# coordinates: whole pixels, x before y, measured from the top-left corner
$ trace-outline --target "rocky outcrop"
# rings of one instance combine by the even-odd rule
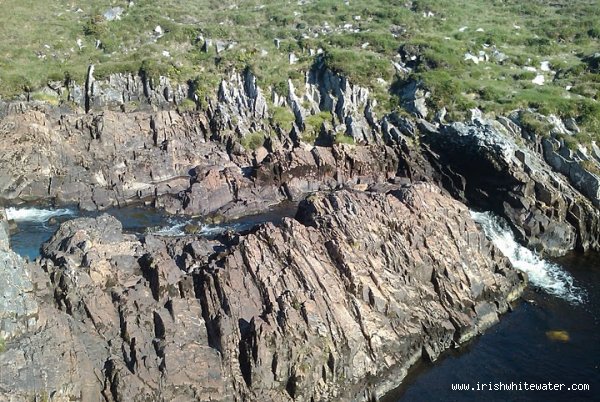
[[[3,129],[4,151],[0,159],[0,195],[6,202],[17,203],[45,200],[61,204],[77,204],[84,209],[100,209],[153,198],[166,193],[177,193],[189,188],[189,170],[200,164],[227,166],[230,162],[227,154],[218,143],[207,142],[206,136],[208,123],[202,116],[194,114],[180,114],[174,111],[120,113],[108,111],[91,114],[60,115],[45,108],[45,110],[27,110],[20,114],[11,114],[2,120]]]
[[[521,242],[548,254],[559,255],[571,249],[600,249],[599,198],[600,149],[594,143],[571,150],[566,146],[570,136],[580,131],[575,121],[536,115],[542,126],[554,126],[547,134],[533,133],[522,120],[522,111],[493,119],[485,118],[475,109],[473,122],[445,124],[445,109],[434,112],[427,109],[428,92],[421,83],[407,81],[403,87],[393,89],[412,116],[396,112],[377,118],[373,110],[377,104],[368,91],[330,70],[319,56],[300,86],[289,81],[286,96],[271,91],[272,111],[251,69],[226,75],[205,110],[200,109],[191,83],[176,88],[164,78],[118,75],[98,82],[90,72],[84,93],[89,105],[84,109],[69,109],[64,105],[54,108],[34,102],[0,103],[1,129],[6,150],[0,157],[0,200],[7,204],[42,201],[57,204],[75,204],[84,209],[101,209],[143,201],[171,212],[192,215],[218,214],[235,216],[257,212],[284,199],[296,200],[313,191],[343,187],[360,188],[388,181],[425,180],[440,184],[452,194],[472,206],[491,209],[507,218],[519,233]],[[181,103],[187,90],[187,99],[196,102],[194,110],[172,109]],[[125,106],[140,101],[148,106],[129,109]],[[294,120],[288,133],[283,129],[285,119]],[[109,110],[114,100],[125,112]],[[413,50],[405,49],[406,61],[413,58]],[[64,93],[77,94],[76,87]],[[433,122],[418,118],[428,116]]]
[[[476,207],[486,210],[493,210],[507,218],[519,236],[520,241],[541,252],[552,255],[560,255],[577,247],[584,250],[600,248],[600,211],[561,173],[563,169],[552,169],[558,162],[549,164],[545,161],[558,157],[545,145],[542,154],[529,148],[518,138],[522,133],[519,127],[508,123],[504,120],[505,126],[496,121],[477,118],[470,123],[454,123],[437,127],[421,125],[425,134],[422,139],[431,147],[430,159],[436,163],[443,176],[443,183],[453,195]],[[542,140],[543,144],[549,144],[551,140]]]
[[[59,87],[55,89],[58,94],[64,91],[68,94],[68,100],[87,111],[107,108],[118,109],[128,104],[146,104],[161,108],[168,108],[179,104],[190,96],[190,84],[172,84],[168,78],[162,76],[152,77],[143,71],[138,74],[111,74],[106,79],[98,80],[94,77],[95,68],[92,64],[88,70],[85,86],[81,86],[74,81],[68,81],[65,88]]]
[[[394,149],[384,146],[367,146],[337,145],[333,147],[299,147],[289,151],[284,150],[268,154],[259,164],[244,169],[215,166],[198,166],[191,173],[191,184],[189,189],[175,196],[167,195],[159,198],[156,205],[162,206],[172,213],[191,215],[206,215],[214,213],[229,216],[234,216],[262,212],[266,207],[275,205],[285,200],[298,201],[308,193],[345,187],[350,188],[365,188],[369,185],[384,182],[395,177],[399,167],[399,161]]]
[[[365,185],[383,181],[395,176],[398,169],[398,158],[394,149],[381,145],[365,146],[337,145],[330,147],[305,146],[287,149],[279,145],[271,145],[271,153],[263,147],[256,151],[252,161],[247,152],[227,151],[228,145],[211,140],[210,124],[203,114],[171,111],[119,113],[107,110],[101,113],[57,115],[45,109],[12,114],[3,119],[5,151],[0,158],[0,199],[14,204],[47,200],[58,205],[75,204],[86,210],[102,209],[137,202],[150,202],[171,212],[192,215],[204,215],[214,213],[238,215],[260,211],[287,198],[298,200],[308,192],[345,186]]]
[[[5,343],[37,326],[38,304],[33,295],[34,289],[30,272],[26,268],[27,263],[10,249],[9,242],[9,230],[5,212],[0,209],[0,352],[4,347]]]
[[[39,328],[11,342],[0,358],[3,369],[0,386],[3,399],[19,400],[46,395],[55,400],[117,401],[142,400],[253,400],[270,401],[303,400],[372,400],[398,384],[410,366],[423,356],[434,361],[444,349],[456,346],[492,325],[522,290],[524,282],[472,221],[466,208],[426,183],[379,193],[344,191],[314,194],[301,203],[296,220],[285,218],[281,226],[266,223],[244,235],[230,234],[214,242],[196,237],[169,239],[151,236],[140,239],[122,233],[120,223],[109,215],[66,222],[43,248],[42,266],[48,283],[35,290],[38,297],[50,297],[53,302],[44,304],[43,321]]]
[[[328,68],[322,58],[318,58],[311,69],[307,72],[304,88],[296,89],[290,79],[288,92],[287,103],[295,115],[296,125],[304,130],[307,117],[322,112],[327,112],[331,113],[336,135],[346,135],[353,138],[354,142],[360,144],[376,144],[381,143],[373,110],[375,102],[370,96],[369,89],[351,84],[347,78],[333,72]]]
[[[268,116],[268,109],[267,104],[260,87],[258,87],[256,78],[248,68],[242,74],[238,73],[234,73],[227,79],[222,80],[219,86],[216,101],[211,103],[209,107],[208,113],[211,119],[211,128],[216,135],[221,135],[228,132],[234,132],[239,136],[244,136],[252,132],[260,132],[269,131],[265,125],[265,121]]]

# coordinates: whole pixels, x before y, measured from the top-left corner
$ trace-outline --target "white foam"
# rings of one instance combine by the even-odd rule
[[[204,225],[191,220],[181,221],[177,221],[174,219],[170,219],[168,224],[158,229],[149,231],[152,234],[161,236],[176,237],[180,237],[188,235],[185,231],[186,225],[198,225],[199,229],[196,234],[203,235],[208,235],[208,236],[220,234],[230,229],[235,230],[240,230],[244,228],[244,225],[237,224],[213,225]]]
[[[169,219],[169,223],[166,225],[156,230],[152,230],[151,233],[155,235],[173,237],[178,237],[183,236],[186,234],[184,230],[185,226],[192,223],[190,220],[179,222]]]
[[[26,208],[7,208],[6,213],[8,220],[36,222],[43,223],[47,222],[50,218],[60,216],[70,216],[75,215],[75,211],[68,209],[48,209]]]
[[[515,268],[527,273],[531,284],[542,289],[548,293],[566,300],[572,303],[584,303],[585,292],[574,284],[574,280],[572,276],[557,264],[546,261],[530,250],[522,246],[516,241],[512,232],[504,221],[489,212],[480,213],[471,211],[472,219],[481,225],[486,235],[503,254],[508,258]]]

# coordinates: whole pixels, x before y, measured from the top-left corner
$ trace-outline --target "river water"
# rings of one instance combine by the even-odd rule
[[[17,231],[11,235],[11,247],[17,253],[32,260],[39,256],[41,245],[50,238],[62,222],[78,217],[93,217],[105,213],[112,215],[118,219],[122,224],[124,232],[140,235],[151,233],[166,236],[181,236],[185,234],[186,226],[193,227],[197,234],[211,237],[229,230],[241,231],[249,229],[260,223],[271,222],[278,224],[285,217],[294,217],[297,208],[295,204],[285,202],[260,214],[246,216],[216,224],[207,223],[200,219],[178,216],[170,216],[156,209],[138,206],[110,209],[101,213],[97,212],[87,212],[70,209],[7,208],[7,219],[14,220],[17,226]]]
[[[542,259],[516,242],[506,224],[488,213],[472,212],[472,216],[482,227],[487,235],[517,268],[527,272],[531,282],[521,301],[515,304],[513,311],[504,315],[498,324],[457,350],[446,352],[434,363],[421,361],[411,370],[401,386],[384,397],[382,402],[435,401],[591,401],[600,399],[600,254],[573,254],[551,261]],[[126,232],[139,234],[152,233],[173,236],[183,235],[185,225],[192,224],[199,228],[199,233],[209,237],[229,229],[244,230],[263,222],[280,222],[283,216],[294,216],[295,206],[284,205],[259,215],[241,218],[218,225],[205,224],[201,220],[167,216],[158,211],[141,207],[130,207],[107,211],[121,221]],[[98,213],[82,213],[67,209],[52,210],[36,209],[7,209],[7,215],[17,223],[18,231],[11,236],[11,245],[16,252],[31,259],[38,257],[41,244],[50,238],[60,223],[77,215],[94,216]],[[548,384],[565,384],[562,391],[491,391],[478,389],[498,387],[502,384]],[[452,384],[468,384],[474,391],[452,391]],[[589,391],[566,391],[574,384],[589,384]]]

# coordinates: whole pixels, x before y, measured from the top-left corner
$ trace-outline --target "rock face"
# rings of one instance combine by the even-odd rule
[[[307,74],[306,82],[301,99],[290,82],[290,94],[288,102],[296,117],[296,122],[300,127],[304,127],[307,116],[321,112],[331,112],[336,131],[352,138],[358,144],[376,144],[381,143],[381,138],[377,135],[375,119],[372,110],[374,101],[370,97],[368,89],[351,83],[344,77],[336,74],[327,68],[322,59],[318,59],[314,66]]]
[[[297,147],[292,149],[276,148],[265,152],[260,162],[251,160],[247,154],[228,152],[226,144],[211,140],[210,124],[202,114],[171,111],[121,113],[110,111],[80,115],[58,115],[46,110],[29,109],[21,113],[11,114],[3,119],[5,151],[0,157],[0,200],[10,203],[34,202],[42,200],[51,201],[58,205],[75,204],[86,210],[104,209],[142,201],[151,202],[174,213],[201,215],[213,213],[238,214],[257,212],[286,198],[297,200],[310,191],[384,181],[397,174],[398,160],[394,150],[383,145],[362,146],[338,145],[331,147]]]
[[[580,190],[585,186],[584,180],[572,180],[584,175],[581,171],[571,167],[571,172],[567,177],[559,173],[567,171],[563,164],[579,165],[560,156],[555,152],[550,139],[541,139],[542,154],[528,147],[517,136],[526,135],[519,127],[504,120],[505,127],[498,122],[478,118],[470,123],[455,123],[428,130],[423,139],[435,154],[431,159],[443,175],[442,182],[454,196],[482,209],[495,211],[508,219],[524,244],[550,255],[561,255],[576,247],[583,250],[600,248],[600,213],[594,205],[599,199],[591,194],[588,199]],[[597,176],[587,172],[590,177],[588,183],[597,183]]]
[[[95,80],[94,75],[94,65],[89,67],[85,88],[72,81],[67,84],[69,100],[87,111],[92,109],[119,108],[129,103],[150,104],[163,108],[179,104],[188,97],[189,85],[172,85],[169,79],[162,77],[153,78],[143,74],[112,74],[105,80]]]
[[[36,102],[0,102],[0,128],[4,152],[0,156],[0,203],[9,204],[32,202],[75,204],[84,209],[102,209],[142,201],[174,213],[190,215],[220,214],[233,216],[258,212],[285,199],[299,200],[309,192],[339,188],[359,188],[393,182],[425,180],[439,184],[450,193],[474,207],[492,209],[510,221],[524,243],[547,254],[558,255],[572,249],[600,249],[599,197],[600,193],[600,150],[595,143],[571,151],[564,140],[579,130],[575,121],[535,115],[539,122],[554,127],[546,134],[530,133],[522,118],[523,111],[491,120],[474,111],[474,121],[445,124],[445,109],[434,111],[427,108],[428,91],[415,81],[394,90],[411,116],[392,113],[378,117],[374,113],[376,102],[367,90],[328,69],[323,59],[318,57],[302,83],[289,81],[286,95],[277,94],[273,88],[261,88],[250,69],[225,76],[213,95],[199,100],[193,82],[177,85],[165,78],[140,75],[114,75],[105,80],[95,80],[92,67],[85,84],[68,83],[68,89],[55,82],[45,90],[68,93],[73,103],[82,108],[52,107]],[[419,49],[404,49],[407,64]],[[184,101],[193,102],[193,111],[186,109]],[[281,127],[291,125],[288,133]]]
[[[165,193],[174,194],[189,188],[189,170],[200,164],[227,166],[230,162],[228,156],[218,144],[205,141],[204,130],[208,123],[195,115],[181,115],[175,111],[125,113],[106,111],[98,114],[76,115],[58,115],[47,111],[27,110],[21,114],[12,114],[3,119],[3,133],[6,144],[5,151],[0,159],[1,170],[0,187],[1,198],[10,202],[22,202],[41,200],[52,200],[58,204],[77,204],[84,209],[100,209],[155,197]]]
[[[123,234],[120,223],[109,215],[66,222],[43,248],[43,257],[39,263],[26,263],[10,250],[4,214],[0,220],[0,399],[15,401],[31,399],[129,401],[153,400],[259,401],[372,401],[399,384],[409,367],[421,357],[434,360],[445,350],[456,346],[492,325],[522,291],[525,281],[473,223],[464,204],[494,211],[508,219],[524,244],[548,254],[559,255],[571,249],[600,249],[600,150],[595,144],[569,151],[563,139],[579,130],[575,122],[546,117],[553,130],[546,137],[528,131],[519,114],[487,120],[476,109],[470,122],[445,123],[445,110],[428,110],[428,91],[416,82],[398,89],[399,101],[413,116],[392,113],[377,119],[369,91],[332,72],[319,58],[300,86],[289,81],[286,96],[261,88],[250,70],[225,76],[213,98],[198,100],[193,82],[176,86],[165,78],[122,74],[96,81],[92,66],[85,84],[54,85],[76,106],[51,107],[38,102],[0,102],[0,131],[4,146],[0,158],[0,205],[33,202],[76,204],[82,209],[97,210],[142,201],[176,214],[237,216],[261,211],[286,199],[301,202],[296,219],[284,219],[281,225],[266,224],[245,233],[228,233],[213,241],[194,236],[177,239]],[[227,45],[216,40],[218,52]]]
[[[343,400],[370,401],[398,384],[410,366],[423,356],[433,360],[446,348],[454,347],[492,325],[524,288],[524,280],[473,223],[466,207],[444,195],[431,184],[418,184],[381,193],[346,191],[316,193],[302,202],[295,220],[286,218],[280,227],[264,224],[245,235],[233,234],[213,241],[191,236],[177,240],[150,236],[140,239],[122,233],[120,223],[109,215],[66,222],[43,248],[44,277],[34,291],[38,300],[45,299],[38,326],[12,341],[0,356],[3,374],[0,378],[2,399],[19,400],[48,394],[54,400],[119,401],[142,400],[250,400],[271,401],[312,400],[316,401]]]
[[[26,269],[24,260],[13,252],[9,246],[8,225],[4,210],[0,210],[0,326],[0,349],[5,343],[35,327],[37,323],[38,305],[33,295],[33,286],[30,272]]]
[[[236,131],[243,136],[253,131],[263,131],[267,128],[259,123],[268,117],[268,109],[266,101],[261,90],[256,83],[256,78],[249,70],[245,70],[242,74],[234,73],[227,79],[222,80],[219,86],[217,101],[210,105],[209,113],[212,117],[212,128],[217,135],[224,132],[237,130]]]

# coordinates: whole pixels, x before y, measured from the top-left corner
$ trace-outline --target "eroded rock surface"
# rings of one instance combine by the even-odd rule
[[[246,234],[230,234],[213,241],[191,236],[175,240],[151,236],[141,239],[122,233],[120,222],[108,215],[65,222],[43,249],[42,276],[34,290],[36,300],[45,300],[38,325],[12,340],[1,357],[0,393],[4,399],[20,400],[46,394],[56,400],[122,401],[141,400],[251,400],[270,401],[303,400],[370,400],[397,385],[412,364],[423,356],[434,360],[445,349],[454,347],[492,325],[524,288],[524,281],[472,221],[466,207],[426,183],[378,193],[354,191],[319,192],[302,202],[296,219],[286,218],[279,227],[266,223]]]
[[[0,338],[1,346],[5,343],[35,327],[37,323],[38,304],[33,294],[34,288],[31,276],[31,271],[26,269],[26,262],[10,249],[9,228],[4,210],[0,210],[0,325]]]
[[[493,210],[507,218],[519,236],[519,240],[530,247],[551,255],[561,255],[575,248],[586,250],[600,248],[600,213],[594,205],[599,200],[591,191],[582,193],[584,179],[573,180],[583,175],[582,170],[574,160],[569,161],[554,151],[551,139],[540,139],[540,152],[535,150],[535,142],[523,142],[530,135],[507,120],[500,122],[478,118],[469,123],[454,123],[435,128],[427,129],[423,139],[431,148],[436,156],[430,158],[444,175],[442,182],[454,196],[484,210]],[[598,176],[587,171],[589,186],[597,182]],[[565,167],[568,163],[578,166],[581,170]]]
[[[388,182],[432,181],[471,206],[489,208],[508,219],[519,234],[521,242],[546,254],[558,255],[572,249],[600,249],[599,199],[600,185],[600,148],[594,143],[570,151],[563,140],[578,132],[577,122],[520,110],[507,117],[484,118],[479,110],[473,110],[473,121],[446,123],[445,109],[428,111],[427,92],[420,83],[408,82],[396,92],[411,116],[396,112],[376,117],[376,102],[368,90],[329,70],[319,57],[305,75],[304,84],[289,82],[286,95],[278,94],[274,88],[262,88],[250,70],[227,74],[213,94],[196,95],[193,82],[175,86],[166,79],[132,75],[115,75],[101,81],[93,79],[93,68],[84,89],[71,81],[55,91],[68,91],[77,107],[53,107],[36,102],[0,102],[0,133],[3,137],[4,151],[0,156],[0,203],[13,204],[32,202],[75,204],[84,209],[102,209],[137,202],[147,202],[175,214],[198,215],[216,214],[234,216],[258,212],[285,199],[298,200],[313,191],[341,188],[363,188]],[[554,127],[547,133],[530,133],[521,119],[523,112],[533,116],[544,126]]]

